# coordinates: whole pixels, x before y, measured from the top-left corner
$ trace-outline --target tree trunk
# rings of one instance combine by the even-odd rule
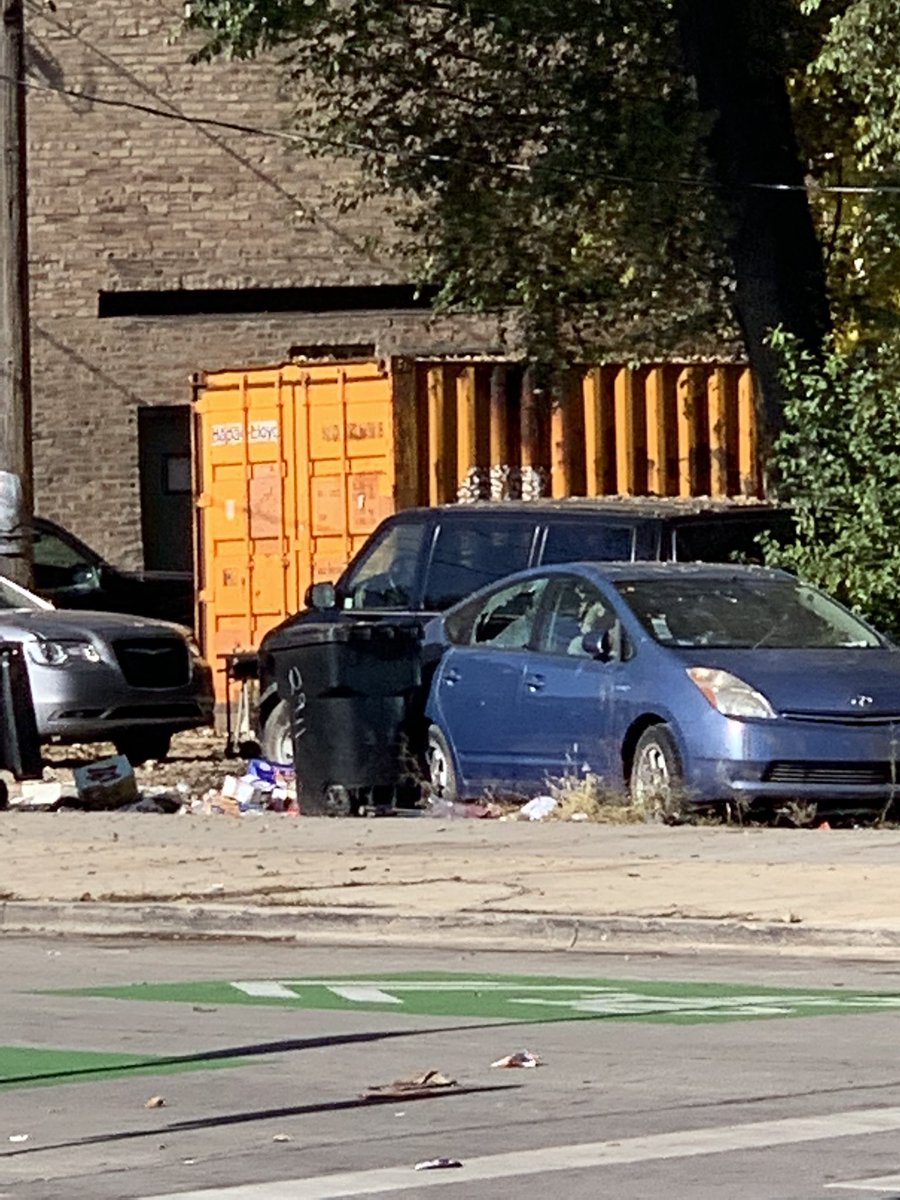
[[[729,242],[736,285],[733,306],[762,394],[763,433],[771,439],[783,424],[783,397],[775,357],[763,341],[777,325],[798,337],[804,345],[817,353],[831,325],[823,259],[805,190],[782,191],[754,186],[763,183],[803,186],[804,177],[786,84],[783,33],[787,18],[783,0],[675,0],[688,69],[696,80],[700,108],[714,119],[707,145],[731,221]]]

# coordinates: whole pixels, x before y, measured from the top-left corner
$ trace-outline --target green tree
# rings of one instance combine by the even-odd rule
[[[817,201],[832,287],[835,326],[847,341],[896,337],[900,315],[900,105],[900,28],[895,0],[802,0],[801,8],[809,20],[822,22],[823,39],[796,93],[815,179],[825,184],[871,187],[875,190]]]
[[[824,355],[813,356],[791,336],[776,330],[770,341],[782,360],[786,426],[775,445],[772,457],[781,499],[790,502],[795,513],[798,535],[794,544],[782,548],[770,542],[765,554],[770,564],[785,566],[830,591],[887,631],[900,633],[897,581],[900,577],[900,345],[862,341],[841,350],[831,344]]]
[[[713,352],[742,337],[777,419],[778,385],[765,333],[782,324],[813,351],[827,331],[829,318],[820,248],[803,185],[804,171],[795,135],[787,82],[817,54],[822,18],[802,17],[793,0],[504,0],[193,0],[189,24],[205,34],[205,55],[275,52],[296,102],[296,124],[313,151],[352,156],[362,167],[363,190],[384,192],[417,253],[421,281],[438,284],[443,304],[519,312],[530,349],[539,356]],[[788,184],[793,190],[774,190],[759,184]]]

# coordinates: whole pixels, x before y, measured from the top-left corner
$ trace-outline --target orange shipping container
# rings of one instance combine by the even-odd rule
[[[514,364],[397,361],[308,363],[205,374],[196,378],[194,429],[199,625],[205,651],[221,673],[223,654],[256,647],[266,631],[300,607],[310,581],[335,578],[381,520],[398,508],[464,499],[617,494],[746,496],[759,494],[752,376],[745,367],[674,364],[637,368],[615,365],[572,370],[552,394],[536,388],[531,371]]]

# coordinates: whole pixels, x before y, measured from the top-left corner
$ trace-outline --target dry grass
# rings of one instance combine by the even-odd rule
[[[579,820],[594,823],[619,825],[644,823],[648,817],[643,807],[634,803],[626,791],[613,789],[595,774],[588,773],[581,775],[569,775],[548,781],[547,794],[557,801],[557,806],[547,819],[565,821]]]
[[[721,823],[721,818],[698,810],[691,804],[687,795],[676,794],[656,803],[652,807],[636,802],[625,788],[612,788],[597,775],[588,772],[580,775],[572,774],[548,780],[547,793],[557,801],[557,806],[547,819],[566,821],[584,821],[593,823],[621,825],[654,822],[669,824]]]

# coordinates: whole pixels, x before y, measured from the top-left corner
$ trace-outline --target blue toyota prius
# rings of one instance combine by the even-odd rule
[[[486,792],[527,795],[546,788],[547,780],[590,770],[614,789],[629,789],[637,803],[658,805],[674,795],[700,805],[726,801],[744,808],[801,800],[841,803],[857,809],[888,805],[900,784],[900,650],[821,591],[783,572],[756,567],[636,563],[610,564],[582,563],[535,569],[509,577],[467,599],[431,622],[425,639],[443,650],[428,696],[428,761],[433,791],[449,798],[475,797]]]

